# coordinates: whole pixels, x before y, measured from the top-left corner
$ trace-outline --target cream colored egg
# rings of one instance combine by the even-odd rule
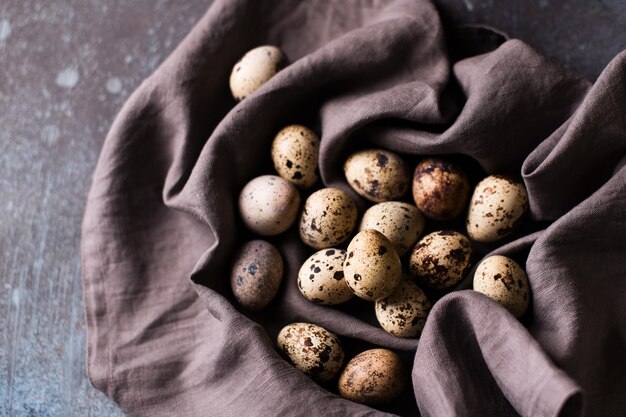
[[[258,89],[284,67],[286,60],[285,55],[277,46],[265,45],[253,49],[246,53],[234,66],[230,76],[230,88],[233,96],[236,100],[241,101]]]
[[[349,361],[338,380],[338,389],[341,396],[353,401],[368,405],[375,405],[384,403],[394,399],[401,394],[406,385],[408,374],[401,360],[397,354],[387,349],[371,349],[360,353]]]
[[[463,235],[457,232],[444,230],[431,233],[422,238],[414,248],[411,255],[409,263],[411,275],[424,285],[431,288],[440,289],[447,289],[457,284],[465,276],[471,265],[472,248],[469,240]]]
[[[349,185],[361,196],[373,202],[381,202],[399,199],[406,193],[410,181],[408,167],[400,156],[392,152],[380,149],[367,149],[352,154],[346,161],[344,165],[344,172]]]
[[[295,221],[298,214],[301,199],[298,190],[289,182],[279,176],[265,175],[254,179],[244,186],[239,197],[239,208],[243,221],[250,230],[260,235],[267,236],[277,235],[287,230]]]
[[[409,338],[415,337],[419,335],[424,327],[429,312],[432,306],[425,294],[415,283],[407,280],[402,280],[389,297],[376,301],[375,306],[375,313],[378,321],[382,328],[389,333],[400,337]]]
[[[530,293],[527,275],[518,263],[508,257],[497,255],[485,258],[477,267],[474,275],[473,284],[474,290],[484,294],[498,302],[510,311],[514,316],[519,317],[523,315],[528,307],[530,299]]]
[[[338,189],[332,188],[324,188],[313,193],[306,200],[300,220],[299,230],[302,241],[307,245],[317,249],[329,248],[344,242],[349,238],[356,226],[358,213],[356,204],[348,194]]]
[[[402,273],[400,259],[392,243],[381,233],[372,229],[367,229],[358,233],[352,240],[347,249],[347,255],[344,264],[344,271],[346,283],[357,296],[368,301],[375,301],[389,296],[400,282]]]
[[[467,219],[467,231],[470,238],[476,241],[488,243],[496,241],[510,234],[521,221],[528,208],[528,199],[525,187],[520,183],[503,176],[489,176],[480,182],[475,189],[471,199]]]
[[[424,229],[425,224],[423,216],[415,206],[407,203],[394,201],[380,203],[371,207],[364,213],[359,230],[372,229],[377,230],[387,237],[395,247],[399,255],[403,256],[414,246]]]
[[[339,373],[344,361],[344,353],[338,337],[320,326],[307,323],[293,323],[284,327],[280,332],[277,339],[277,344],[287,360],[298,369],[317,381],[327,381],[333,378]]]
[[[346,251],[341,249],[331,248],[320,250],[309,257],[303,264],[299,271],[298,278],[298,287],[303,296],[311,301],[327,305],[334,305],[343,303],[351,299],[354,295],[346,283],[344,277],[343,265],[346,255]]]
[[[279,175],[299,187],[304,188],[309,188],[314,185],[318,177],[317,170],[320,141],[316,134],[306,127],[299,125],[291,125],[284,128],[278,132],[273,141],[271,154],[274,166]]]

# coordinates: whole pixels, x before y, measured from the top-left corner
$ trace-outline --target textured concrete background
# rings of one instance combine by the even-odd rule
[[[126,98],[166,57],[203,13],[212,1],[138,0],[99,1],[95,0],[4,0],[0,2],[0,416],[123,416],[123,412],[89,384],[85,372],[85,338],[79,252],[80,224],[91,175],[107,129]],[[594,79],[613,56],[626,46],[626,3],[622,0],[591,1],[523,0],[512,1],[440,0],[439,4],[447,18],[456,22],[481,22],[494,25],[524,40],[566,66]]]

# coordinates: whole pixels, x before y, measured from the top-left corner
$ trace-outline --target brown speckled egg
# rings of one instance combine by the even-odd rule
[[[379,149],[369,149],[356,152],[347,159],[344,165],[344,172],[349,185],[361,196],[373,202],[380,202],[399,199],[406,193],[409,183],[409,171],[404,161],[395,153]]]
[[[383,234],[391,241],[400,256],[404,255],[414,246],[424,229],[425,224],[424,219],[418,208],[406,202],[385,202],[377,204],[371,207],[364,213],[359,230],[372,229],[377,230]]]
[[[317,325],[306,323],[293,323],[284,327],[280,332],[277,339],[278,348],[282,351],[287,360],[292,363],[295,367],[317,381],[328,381],[338,374],[343,364],[344,358],[344,353],[339,340],[336,335]]]
[[[329,248],[344,242],[349,238],[356,225],[358,213],[356,204],[349,195],[339,189],[331,188],[324,188],[310,195],[304,204],[304,208],[301,216],[299,230],[302,241],[307,245],[317,249]]]
[[[291,125],[280,130],[273,140],[271,154],[274,166],[279,175],[299,187],[304,188],[308,188],[315,184],[318,178],[317,169],[320,141],[316,134],[306,127],[299,125]]]
[[[339,378],[338,385],[339,392],[341,396],[353,401],[368,405],[374,405],[387,402],[399,396],[405,387],[408,374],[401,360],[397,354],[387,349],[372,349],[360,353],[349,361]]]
[[[285,56],[280,49],[274,46],[264,45],[253,49],[246,53],[234,66],[230,76],[230,88],[233,96],[236,100],[241,101],[259,88],[277,73],[281,69],[285,66],[286,62]]]
[[[346,283],[344,277],[343,264],[347,252],[341,249],[329,248],[320,250],[309,257],[303,264],[299,271],[298,278],[298,286],[300,291],[304,297],[311,301],[327,305],[334,305],[343,303],[351,299],[354,295]]]
[[[230,278],[232,291],[240,305],[249,310],[256,311],[265,307],[275,296],[279,288],[283,274],[283,260],[278,250],[270,243],[260,240],[254,240],[244,244],[237,252],[234,258]]]
[[[254,179],[244,186],[239,197],[239,208],[243,221],[250,230],[260,235],[271,236],[279,234],[287,230],[294,222],[297,216],[301,200],[298,190],[289,182],[279,176],[265,175]]]
[[[400,259],[392,243],[381,233],[372,229],[367,229],[358,233],[352,240],[347,249],[347,255],[344,264],[344,271],[346,283],[357,296],[368,301],[375,301],[389,296],[400,282],[402,273]]]
[[[441,159],[429,158],[419,163],[414,172],[412,192],[417,206],[427,218],[442,221],[448,221],[458,216],[466,206],[469,194],[469,181],[464,171],[454,163]]]
[[[528,307],[530,298],[528,280],[526,274],[519,264],[507,257],[499,255],[486,257],[478,266],[474,275],[473,282],[473,286],[474,290],[484,294],[501,304],[511,312],[514,316],[518,317],[522,316]]]
[[[401,337],[409,338],[418,336],[424,327],[427,317],[432,305],[422,290],[413,282],[403,279],[389,297],[376,301],[375,306],[375,311],[377,319],[382,328],[389,333]]]
[[[427,287],[439,289],[446,289],[455,285],[465,276],[471,265],[472,248],[468,239],[460,233],[452,231],[438,231],[427,235],[419,241],[414,248],[410,258],[410,271],[412,276],[416,278]]]
[[[467,231],[470,238],[476,241],[488,243],[498,240],[510,234],[520,222],[528,207],[528,198],[525,188],[522,184],[503,176],[488,176],[477,185],[471,198],[467,220]]]

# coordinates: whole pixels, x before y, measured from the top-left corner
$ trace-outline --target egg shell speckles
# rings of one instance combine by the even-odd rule
[[[316,249],[330,248],[346,241],[356,227],[358,212],[356,204],[349,195],[339,189],[331,188],[325,188],[312,193],[306,201],[300,220],[299,230],[302,241],[307,245]]]
[[[354,295],[346,283],[344,277],[343,265],[346,255],[346,251],[334,248],[329,248],[320,250],[309,257],[303,264],[299,271],[298,278],[298,288],[304,297],[311,301],[327,305],[334,305],[343,303],[351,299]]]
[[[368,405],[374,405],[387,402],[397,397],[404,390],[407,380],[407,372],[402,362],[396,353],[386,349],[372,349],[360,353],[349,361],[341,375],[338,382],[338,389],[341,396],[353,401]]]
[[[444,221],[452,220],[460,214],[466,206],[469,194],[469,181],[464,171],[457,165],[442,159],[429,158],[419,163],[414,171],[412,191],[416,205],[427,217],[435,220]]]
[[[347,249],[347,255],[344,264],[344,273],[346,282],[352,291],[360,298],[370,301],[375,301],[389,296],[400,282],[402,273],[400,258],[390,241],[381,233],[372,229],[367,229],[358,233],[352,240]]]
[[[317,170],[320,141],[316,134],[306,127],[299,125],[291,125],[280,130],[273,140],[271,154],[274,166],[279,175],[299,187],[304,188],[309,188],[314,185],[318,177]]]
[[[236,253],[232,266],[230,279],[232,291],[239,304],[248,310],[257,311],[267,306],[277,293],[283,276],[283,261],[279,251],[268,242],[260,240],[254,240],[244,244]]]
[[[339,340],[336,335],[317,325],[306,323],[293,323],[284,327],[280,332],[277,339],[278,348],[282,351],[287,360],[298,369],[317,381],[328,381],[338,374],[343,364],[344,358],[344,353]]]
[[[455,285],[465,276],[471,265],[472,248],[469,240],[460,233],[452,231],[437,231],[423,237],[414,248],[410,258],[410,274],[427,287],[439,289],[446,289]]]
[[[279,176],[265,175],[254,179],[244,186],[239,197],[239,208],[243,221],[250,230],[260,235],[271,236],[279,234],[287,230],[296,220],[301,201],[299,193],[295,186]]]
[[[400,337],[409,338],[418,336],[424,327],[427,317],[432,305],[422,290],[414,283],[403,279],[390,296],[375,302],[375,311],[377,319],[382,328],[389,333]]]
[[[424,219],[418,208],[406,202],[385,202],[377,204],[369,208],[364,214],[360,225],[359,230],[372,229],[377,230],[383,234],[391,241],[400,256],[405,255],[415,244],[423,232],[425,225]]]
[[[275,46],[265,45],[253,49],[249,51],[235,64],[231,73],[229,82],[232,95],[236,100],[241,101],[259,88],[264,84],[286,65],[286,57],[281,50]]]
[[[367,149],[352,154],[346,161],[344,165],[344,172],[349,185],[361,196],[373,202],[381,202],[399,199],[406,193],[409,183],[409,172],[407,166],[400,156],[392,152],[379,149]]]
[[[528,208],[528,198],[525,187],[520,183],[503,176],[489,176],[481,181],[476,187],[471,199],[467,219],[467,231],[470,238],[476,241],[488,243],[496,241],[510,234],[521,221]]]
[[[478,266],[474,274],[473,285],[474,290],[486,295],[499,303],[509,310],[515,317],[520,317],[524,314],[528,307],[530,299],[530,293],[527,275],[520,265],[510,258],[499,255],[486,257]]]

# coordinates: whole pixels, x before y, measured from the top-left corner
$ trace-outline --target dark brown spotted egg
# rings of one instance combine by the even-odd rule
[[[344,172],[349,185],[361,196],[373,202],[381,202],[399,199],[406,193],[409,183],[409,172],[407,166],[400,156],[392,152],[379,149],[369,149],[356,152],[347,159],[344,165]]]
[[[260,235],[271,236],[279,234],[285,231],[295,222],[299,209],[301,200],[298,190],[289,182],[279,176],[265,175],[254,179],[244,186],[239,197],[239,208],[243,221],[250,230]]]
[[[317,170],[320,141],[316,134],[306,127],[299,125],[291,125],[280,130],[273,140],[271,152],[272,159],[276,170],[280,176],[286,179],[298,187],[305,188],[309,188],[314,185],[318,177]]]
[[[387,349],[372,349],[360,353],[349,361],[338,380],[338,389],[341,396],[353,401],[368,405],[375,405],[387,402],[395,398],[401,394],[406,385],[408,374],[401,360],[397,354]]]
[[[379,203],[369,208],[364,214],[360,225],[359,230],[372,229],[377,230],[387,237],[395,247],[399,255],[403,256],[414,246],[424,229],[425,224],[424,219],[417,207],[407,203],[394,201]]]
[[[343,303],[351,299],[354,295],[346,283],[344,277],[343,265],[346,255],[346,251],[341,249],[331,248],[320,250],[309,257],[303,264],[299,271],[298,278],[298,287],[303,296],[311,301],[327,305],[334,305]]]
[[[414,172],[412,192],[416,205],[426,217],[440,221],[449,221],[460,215],[466,206],[469,194],[469,181],[466,174],[458,165],[442,159],[428,158],[419,163]]]
[[[389,297],[376,301],[375,306],[375,312],[378,322],[384,330],[393,335],[405,338],[410,338],[418,336],[424,327],[427,317],[432,305],[422,290],[413,282],[403,279]]]
[[[332,188],[324,188],[313,193],[306,200],[300,220],[299,230],[302,241],[307,245],[316,249],[330,248],[342,243],[348,239],[356,226],[358,213],[356,204],[348,194],[338,189]]]
[[[421,239],[413,249],[410,259],[410,269],[411,275],[424,285],[431,288],[440,289],[446,289],[455,285],[465,276],[471,265],[472,248],[469,240],[463,235],[454,231],[438,231],[427,235]]]
[[[262,240],[254,240],[246,243],[236,252],[232,266],[230,279],[232,291],[238,303],[248,310],[257,311],[268,305],[275,296],[279,288],[283,275],[283,260],[278,250],[271,244]]]
[[[525,187],[521,184],[509,178],[501,176],[489,176],[480,182],[476,187],[472,196],[467,217],[467,231],[470,238],[476,241],[488,243],[496,241],[510,234],[521,221],[528,208],[528,198]]]
[[[523,315],[528,307],[530,299],[530,293],[527,275],[518,263],[508,257],[498,255],[485,258],[478,266],[475,272],[473,280],[473,288],[474,290],[486,295],[499,303],[509,310],[514,316],[519,317]]]
[[[344,353],[339,340],[336,335],[317,325],[306,323],[293,323],[284,327],[278,335],[277,342],[278,347],[288,361],[305,374],[318,381],[327,381],[333,378],[339,373],[344,361]]]
[[[402,273],[400,259],[392,243],[381,233],[372,229],[367,229],[358,233],[352,240],[347,249],[347,254],[344,264],[344,273],[346,282],[350,288],[358,297],[370,301],[375,301],[389,296],[400,282]]]
[[[285,66],[286,62],[285,55],[277,46],[265,45],[253,49],[246,53],[234,66],[230,76],[230,88],[233,96],[236,100],[241,101],[258,89],[277,73],[281,69]]]

